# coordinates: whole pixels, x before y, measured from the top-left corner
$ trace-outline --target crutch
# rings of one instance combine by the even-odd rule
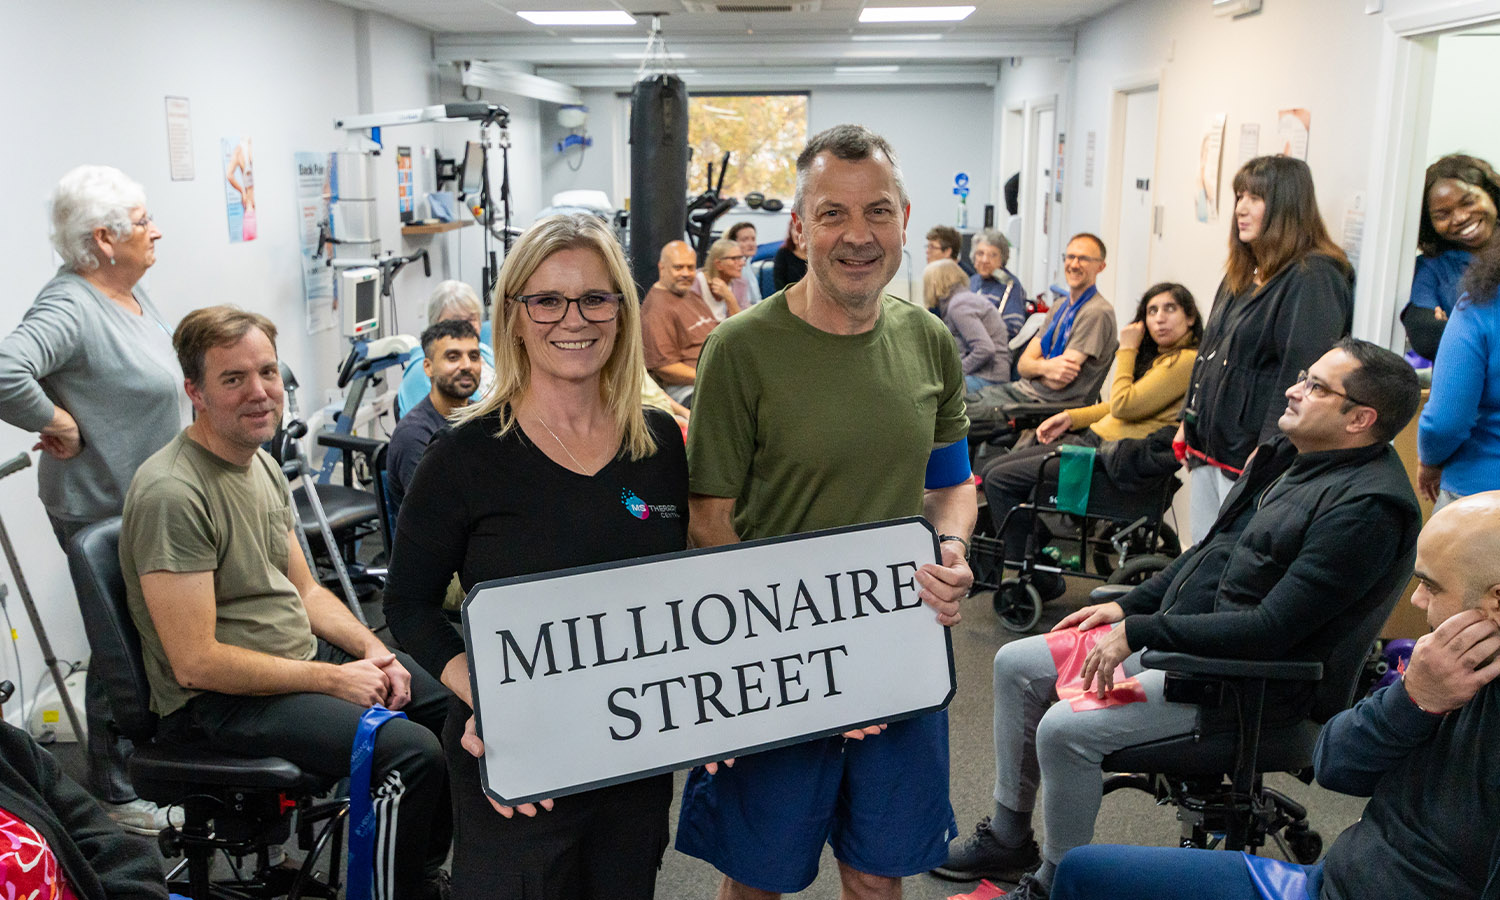
[[[0,519],[0,544],[8,563],[12,576],[35,632],[45,662],[59,691],[60,699],[78,741],[83,742],[85,733],[66,686],[56,658],[19,563],[7,530]],[[23,452],[12,459],[0,465],[0,480],[30,466],[32,461],[27,453]]]

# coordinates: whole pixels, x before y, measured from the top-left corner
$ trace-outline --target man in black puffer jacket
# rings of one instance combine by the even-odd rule
[[[1204,540],[1121,601],[1086,607],[1066,617],[1053,631],[1065,632],[1121,623],[1093,645],[1082,666],[1083,687],[1107,695],[1119,665],[1140,684],[1145,701],[1077,711],[1071,703],[1057,703],[1057,669],[1047,638],[1040,636],[1005,645],[995,660],[996,809],[934,874],[955,879],[1008,878],[1039,860],[1031,832],[1032,810],[1041,781],[1046,842],[1038,868],[1010,896],[1045,897],[1056,864],[1070,848],[1090,842],[1101,796],[1100,760],[1121,747],[1192,732],[1198,724],[1198,707],[1163,700],[1161,671],[1140,669],[1138,652],[1144,648],[1232,658],[1325,660],[1339,638],[1381,606],[1408,576],[1422,517],[1407,476],[1389,441],[1408,423],[1418,404],[1419,386],[1411,366],[1387,349],[1347,338],[1323,356],[1286,393],[1286,407],[1278,423],[1283,434],[1259,446]],[[1266,707],[1288,717],[1302,717],[1311,706],[1312,686],[1267,690]]]

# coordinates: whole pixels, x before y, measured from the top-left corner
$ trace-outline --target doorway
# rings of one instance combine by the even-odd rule
[[[1053,269],[1052,262],[1057,214],[1053,197],[1056,136],[1056,110],[1052,103],[1032,108],[1026,171],[1022,180],[1026,194],[1023,213],[1024,225],[1023,245],[1027,262],[1022,279],[1032,296],[1047,292],[1052,280]]]
[[[1108,272],[1114,270],[1110,298],[1115,304],[1119,321],[1126,322],[1133,317],[1137,300],[1151,283],[1151,267],[1155,236],[1153,228],[1158,99],[1158,87],[1154,83],[1148,87],[1116,92],[1114,107],[1118,124],[1114,127],[1111,204],[1115,207],[1113,216],[1106,219],[1112,227]]]

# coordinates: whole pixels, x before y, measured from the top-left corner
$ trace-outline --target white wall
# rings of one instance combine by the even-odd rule
[[[0,83],[8,84],[6,141],[0,142],[0,170],[6,173],[10,214],[0,221],[0,242],[8,248],[8,294],[0,310],[0,334],[12,329],[56,266],[48,240],[47,199],[60,174],[80,163],[106,163],[120,168],[146,186],[150,210],[165,235],[146,286],[172,323],[193,308],[228,301],[265,313],[282,327],[281,354],[298,370],[307,406],[324,395],[344,350],[337,332],[306,335],[297,244],[293,152],[333,150],[345,144],[332,119],[359,111],[362,92],[375,111],[436,103],[427,33],[410,26],[318,0],[243,0],[230,4],[161,0],[148,6],[91,0],[61,0],[44,4],[9,4],[0,34]],[[0,506],[59,657],[78,660],[88,653],[64,559],[46,524],[32,469],[0,482]],[[244,135],[254,138],[259,235],[253,242],[230,245],[220,169],[220,138]],[[195,180],[169,180],[164,102],[165,95],[186,96],[191,104]],[[388,248],[402,252],[395,224],[394,148],[382,158],[381,226]],[[41,668],[36,643],[19,602],[12,602],[29,693]],[[30,448],[35,437],[0,425],[0,459]],[[423,144],[436,138],[417,129],[388,131],[388,143]],[[425,295],[419,268],[397,284],[402,299]],[[0,648],[0,677],[16,678],[10,648]],[[371,75],[361,91],[357,72]],[[357,45],[369,47],[362,66]]]
[[[1484,33],[1445,35],[1438,39],[1438,54],[1434,82],[1426,159],[1429,163],[1447,154],[1462,152],[1494,162],[1500,162],[1500,119],[1490,111],[1490,100],[1500,46],[1500,34],[1491,29]]]

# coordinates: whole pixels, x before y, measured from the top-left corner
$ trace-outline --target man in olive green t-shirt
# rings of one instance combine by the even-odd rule
[[[797,161],[798,185],[792,209],[794,238],[807,249],[807,277],[716,327],[700,356],[689,446],[691,538],[697,547],[924,514],[940,534],[942,563],[924,565],[917,574],[922,596],[945,625],[954,623],[973,576],[964,558],[976,514],[976,496],[968,468],[963,378],[955,345],[942,323],[923,309],[882,294],[900,264],[909,204],[889,143],[858,126],[838,126],[814,137]],[[822,844],[832,843],[846,896],[898,898],[901,875],[916,874],[942,861],[956,829],[948,799],[947,719],[941,712],[746,756],[733,767],[694,769],[685,789],[676,847],[715,865],[725,876],[718,897],[734,900],[802,890],[815,878]]]
[[[360,718],[375,703],[408,715],[387,721],[375,737],[371,781],[378,830],[394,836],[394,851],[375,854],[375,896],[386,899],[440,897],[447,880],[439,873],[452,836],[446,769],[439,740],[451,694],[405,655],[392,652],[314,577],[296,539],[286,481],[273,459],[259,446],[272,437],[281,420],[284,395],[275,346],[276,327],[262,316],[223,306],[197,310],[183,318],[172,338],[196,414],[195,422],[140,467],[125,498],[119,552],[131,615],[140,633],[153,710],[163,717],[159,731],[163,740],[201,742],[225,753],[286,758],[308,771],[332,777],[347,776]]]

